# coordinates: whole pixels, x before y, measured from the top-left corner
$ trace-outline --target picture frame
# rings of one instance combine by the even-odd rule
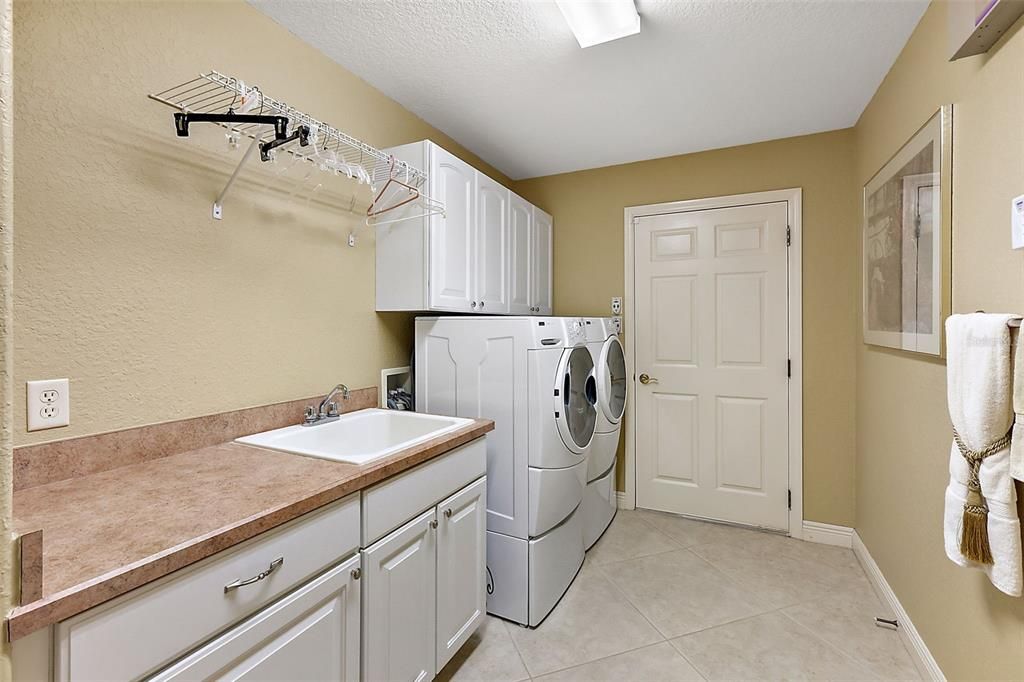
[[[862,237],[863,337],[867,344],[936,356],[944,355],[943,323],[950,311],[952,144],[952,105],[945,105],[935,112],[868,182],[863,188]]]

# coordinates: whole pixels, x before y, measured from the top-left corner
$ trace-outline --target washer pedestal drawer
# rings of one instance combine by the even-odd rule
[[[588,550],[594,545],[608,527],[613,519],[617,509],[617,501],[614,487],[615,477],[615,465],[603,476],[587,484],[580,512],[582,519],[584,547]]]

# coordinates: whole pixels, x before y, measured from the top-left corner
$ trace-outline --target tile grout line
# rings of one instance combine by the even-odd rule
[[[849,661],[857,668],[874,678],[882,679],[874,673],[875,672],[866,666],[861,660],[821,637],[810,628],[788,614],[781,608],[778,613],[795,624],[801,629],[808,633],[811,637],[836,652]]]
[[[675,639],[679,639],[705,631],[751,619],[790,607],[777,607],[759,602],[762,606],[768,606],[769,610],[740,617],[700,628],[680,635],[670,636],[665,633],[639,609],[611,577],[604,573],[602,565],[595,565],[596,569],[601,570],[602,574],[632,607],[660,634],[664,637],[663,641],[667,642],[679,651],[671,641]],[[699,560],[707,564],[714,571],[718,573],[728,582],[745,593],[749,589],[736,583],[723,573],[715,566],[703,558],[692,552],[687,547],[677,551],[689,552]],[[686,658],[685,654],[680,651],[681,655]],[[643,559],[648,557],[637,557]],[[647,555],[651,556],[660,556],[658,555]],[[692,664],[688,658],[686,660]]]
[[[640,617],[644,619],[661,638],[660,642],[667,642],[668,638],[663,631],[646,616],[642,611],[617,584],[603,569],[603,565],[595,565],[595,569],[599,571],[603,577],[621,597]],[[657,555],[648,555],[651,556],[659,556]],[[667,552],[661,554],[667,554]]]
[[[588,661],[576,664],[548,672],[531,679],[540,679],[547,676],[571,670],[626,654],[632,653],[664,644],[667,644],[673,651],[681,656],[685,661],[691,665],[701,678],[707,682],[708,678],[701,674],[684,655],[672,646],[670,641],[667,639],[631,648],[617,653],[604,656]]]
[[[522,653],[518,646],[512,633],[509,629],[509,624],[503,619],[499,619],[505,629],[506,634],[509,638],[524,670],[527,672],[527,676],[531,681],[534,677],[526,663]],[[517,623],[516,627],[520,627]]]

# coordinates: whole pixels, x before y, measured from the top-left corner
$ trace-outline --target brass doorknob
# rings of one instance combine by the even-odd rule
[[[649,376],[647,373],[643,373],[639,376],[639,380],[641,384],[646,385],[653,383],[658,383],[658,380]]]

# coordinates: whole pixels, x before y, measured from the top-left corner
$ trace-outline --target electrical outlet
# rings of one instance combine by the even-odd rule
[[[1011,213],[1011,244],[1013,249],[1020,249],[1024,248],[1024,195],[1020,195],[1012,200]]]
[[[622,311],[622,297],[613,297],[611,301],[611,305],[612,311],[614,315],[620,315]]]
[[[30,381],[26,383],[26,403],[27,425],[28,431],[33,431],[68,426],[70,422],[69,380],[65,378],[52,380]]]

